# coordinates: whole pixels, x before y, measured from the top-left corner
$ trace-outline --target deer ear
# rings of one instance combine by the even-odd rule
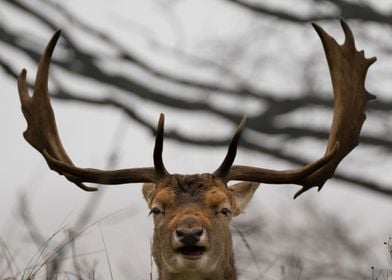
[[[152,183],[144,183],[146,184],[143,184],[142,192],[143,190],[143,195],[149,207],[151,208],[152,201],[153,195],[154,192],[156,188],[156,184]]]
[[[254,193],[260,184],[259,183],[251,182],[241,182],[227,187],[233,192],[234,196],[235,204],[233,211],[233,216],[237,216],[242,213],[246,206],[253,196]]]

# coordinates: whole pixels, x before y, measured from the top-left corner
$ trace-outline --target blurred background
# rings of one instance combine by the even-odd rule
[[[392,163],[392,83],[392,2],[387,0],[295,0],[290,1],[226,0],[166,0],[112,1],[0,0],[0,86],[2,97],[0,104],[1,143],[0,148],[0,278],[71,279],[148,279],[157,272],[151,263],[150,248],[152,221],[142,196],[140,184],[103,187],[96,194],[85,193],[48,168],[43,158],[23,140],[22,134],[26,127],[17,94],[16,77],[23,67],[27,69],[29,84],[33,85],[38,60],[52,34],[62,28],[62,35],[55,51],[50,73],[50,92],[60,134],[67,151],[78,166],[108,169],[151,166],[154,130],[160,111],[166,114],[164,160],[169,172],[189,174],[214,171],[223,159],[229,139],[239,120],[246,114],[248,122],[235,163],[278,169],[301,166],[320,157],[325,151],[333,110],[332,90],[329,73],[321,42],[309,22],[316,21],[341,43],[343,35],[338,19],[344,17],[354,32],[358,50],[365,49],[365,57],[377,56],[378,60],[369,70],[365,87],[378,98],[369,104],[359,146],[340,165],[333,179],[329,180],[320,193],[313,189],[293,201],[297,186],[261,186],[245,214],[233,220],[233,234],[239,279],[386,279],[391,278],[391,243],[387,240],[392,234],[392,188],[390,184]]]

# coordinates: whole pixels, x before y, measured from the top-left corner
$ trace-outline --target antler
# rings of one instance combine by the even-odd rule
[[[327,147],[325,154],[321,159],[298,169],[280,171],[249,166],[232,165],[235,159],[238,141],[245,124],[245,117],[241,122],[229,146],[228,152],[222,164],[213,174],[226,182],[233,180],[239,180],[278,184],[297,184],[303,186],[293,197],[298,196],[311,188],[316,187],[320,190],[324,184],[333,174],[338,165],[346,155],[358,145],[360,132],[365,118],[364,112],[367,101],[376,97],[366,91],[364,84],[368,68],[376,61],[375,57],[366,60],[362,51],[357,52],[353,35],[347,23],[342,18],[341,23],[345,36],[345,43],[341,46],[327,33],[321,27],[313,22],[313,26],[319,35],[323,44],[329,67],[334,91],[334,114]],[[26,78],[26,70],[23,69],[18,79],[18,87],[23,113],[28,123],[28,127],[24,134],[25,139],[44,156],[50,168],[64,176],[86,191],[96,191],[96,188],[85,186],[83,182],[106,184],[118,184],[142,182],[149,182],[156,183],[163,177],[169,175],[162,161],[164,118],[162,113],[159,120],[154,151],[154,167],[126,169],[109,171],[80,168],[74,165],[62,145],[58,133],[48,93],[48,74],[51,57],[61,31],[57,31],[53,36],[39,62],[33,97],[29,96]]]
[[[334,98],[334,114],[327,147],[324,157],[317,161],[299,169],[279,171],[247,166],[230,166],[233,162],[239,135],[245,125],[242,121],[231,143],[225,160],[214,174],[225,181],[238,180],[277,184],[297,184],[303,187],[295,194],[294,198],[311,188],[316,187],[320,190],[324,184],[334,173],[338,165],[346,155],[358,145],[360,132],[366,116],[364,112],[367,101],[376,97],[367,92],[364,85],[368,68],[376,61],[375,57],[368,59],[364,57],[364,51],[356,51],[354,37],[347,23],[342,19],[340,20],[345,36],[345,42],[341,46],[323,29],[313,22],[313,26],[320,37],[323,44],[329,67],[333,86]]]
[[[22,111],[28,124],[27,130],[24,133],[24,138],[36,149],[43,155],[51,169],[66,177],[70,181],[74,183],[79,187],[86,191],[96,191],[98,188],[85,186],[82,182],[87,182],[103,184],[118,184],[144,182],[151,182],[156,183],[161,178],[169,174],[165,168],[162,159],[163,136],[164,124],[164,116],[162,113],[159,119],[154,151],[154,167],[126,169],[107,171],[95,169],[87,169],[76,167],[67,154],[62,144],[57,130],[54,113],[52,109],[48,92],[48,76],[51,57],[61,32],[59,29],[53,36],[49,42],[39,62],[36,78],[34,92],[32,96],[29,95],[25,69],[24,68],[18,78],[18,87],[20,99],[22,106]]]

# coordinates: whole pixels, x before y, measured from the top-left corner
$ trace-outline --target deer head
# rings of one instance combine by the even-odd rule
[[[153,257],[158,266],[160,279],[236,279],[229,223],[232,218],[240,214],[247,204],[260,183],[281,184],[295,184],[301,186],[294,198],[314,187],[321,189],[324,184],[333,174],[338,165],[347,154],[358,145],[360,131],[365,118],[365,107],[368,100],[374,97],[365,90],[364,84],[368,68],[377,58],[364,58],[364,52],[356,50],[353,34],[345,21],[340,20],[345,36],[345,41],[341,46],[317,24],[313,24],[323,44],[331,75],[334,95],[334,114],[327,147],[325,155],[318,160],[301,168],[281,171],[249,166],[233,165],[240,136],[245,126],[245,117],[240,123],[229,145],[228,151],[221,165],[212,173],[188,175],[171,174],[166,170],[162,158],[164,127],[164,117],[162,113],[159,119],[153,156],[154,167],[134,168],[108,171],[93,169],[80,168],[74,165],[63,147],[57,131],[55,120],[48,93],[48,74],[51,57],[60,34],[58,30],[53,36],[39,62],[33,95],[29,96],[26,78],[26,70],[22,70],[18,80],[18,86],[22,110],[29,126],[24,133],[25,139],[42,154],[50,168],[62,175],[85,191],[97,191],[95,187],[87,186],[83,183],[115,184],[144,183],[143,193],[154,219]],[[243,181],[234,185],[227,185],[232,180]]]
[[[239,215],[244,207],[259,184],[255,183],[244,182],[228,187],[219,179],[210,174],[198,174],[196,175],[170,175],[157,184],[148,183],[143,186],[143,193],[150,208],[154,221],[154,232],[152,254],[157,265],[162,279],[182,279],[180,275],[197,275],[196,279],[231,279],[235,273],[231,237],[229,226],[232,217]]]

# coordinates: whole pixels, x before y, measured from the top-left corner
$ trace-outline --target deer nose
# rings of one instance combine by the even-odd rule
[[[183,243],[184,246],[193,246],[197,244],[199,242],[204,230],[203,228],[199,227],[195,228],[181,228],[176,230],[176,236],[181,243]]]

